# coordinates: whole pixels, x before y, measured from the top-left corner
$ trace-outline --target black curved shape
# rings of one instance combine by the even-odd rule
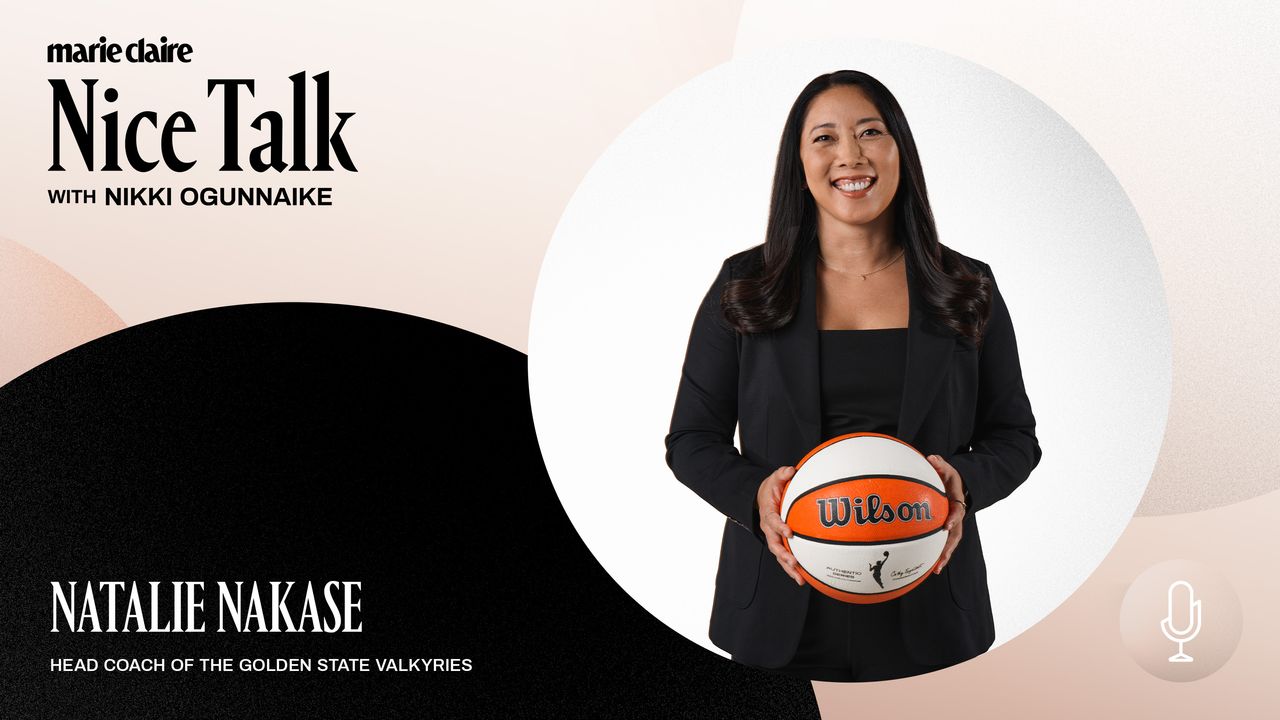
[[[479,336],[420,318],[363,308],[315,304],[270,304],[229,307],[175,316],[121,331],[65,353],[0,389],[0,480],[4,619],[1,693],[6,717],[817,717],[810,683],[757,672],[704,651],[657,622],[615,585],[582,544],[556,499],[536,445],[523,355]],[[362,584],[362,633],[52,633],[51,581],[177,581],[359,580]],[[470,673],[51,672],[51,658],[469,658]]]

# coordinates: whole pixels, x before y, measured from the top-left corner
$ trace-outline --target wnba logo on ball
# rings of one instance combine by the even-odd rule
[[[817,499],[820,523],[825,527],[844,527],[852,520],[859,525],[896,522],[929,521],[933,518],[928,500],[917,502],[900,502],[896,509],[890,504],[885,504],[877,494],[870,494],[865,498],[856,498],[842,497]]]

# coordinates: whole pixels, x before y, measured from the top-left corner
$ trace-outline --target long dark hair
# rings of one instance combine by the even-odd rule
[[[762,266],[755,269],[756,275],[728,282],[721,300],[724,317],[740,334],[769,332],[783,327],[794,318],[799,300],[802,250],[816,241],[817,221],[816,203],[806,185],[800,154],[800,142],[804,119],[814,97],[836,86],[861,87],[879,111],[898,147],[900,183],[889,211],[894,213],[894,238],[902,245],[908,270],[912,272],[928,313],[939,323],[979,344],[991,309],[991,280],[967,268],[956,253],[940,244],[915,141],[898,101],[882,83],[863,72],[844,70],[817,77],[804,88],[790,110],[782,133],[774,176],[770,211],[763,247]]]

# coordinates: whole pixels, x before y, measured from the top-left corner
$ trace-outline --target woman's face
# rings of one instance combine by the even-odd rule
[[[800,156],[807,186],[817,205],[821,229],[833,222],[853,226],[867,225],[880,218],[889,207],[896,193],[899,179],[899,159],[896,141],[889,135],[881,114],[862,89],[856,86],[838,86],[820,93],[810,104],[803,125],[800,147]]]

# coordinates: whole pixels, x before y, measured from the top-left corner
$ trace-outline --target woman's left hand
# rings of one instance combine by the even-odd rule
[[[931,455],[926,458],[938,473],[944,485],[949,502],[949,513],[944,526],[948,532],[948,537],[934,570],[935,574],[939,574],[949,561],[962,536],[963,530],[963,520],[967,509],[963,502],[965,491],[963,481],[956,469],[938,455]]]

